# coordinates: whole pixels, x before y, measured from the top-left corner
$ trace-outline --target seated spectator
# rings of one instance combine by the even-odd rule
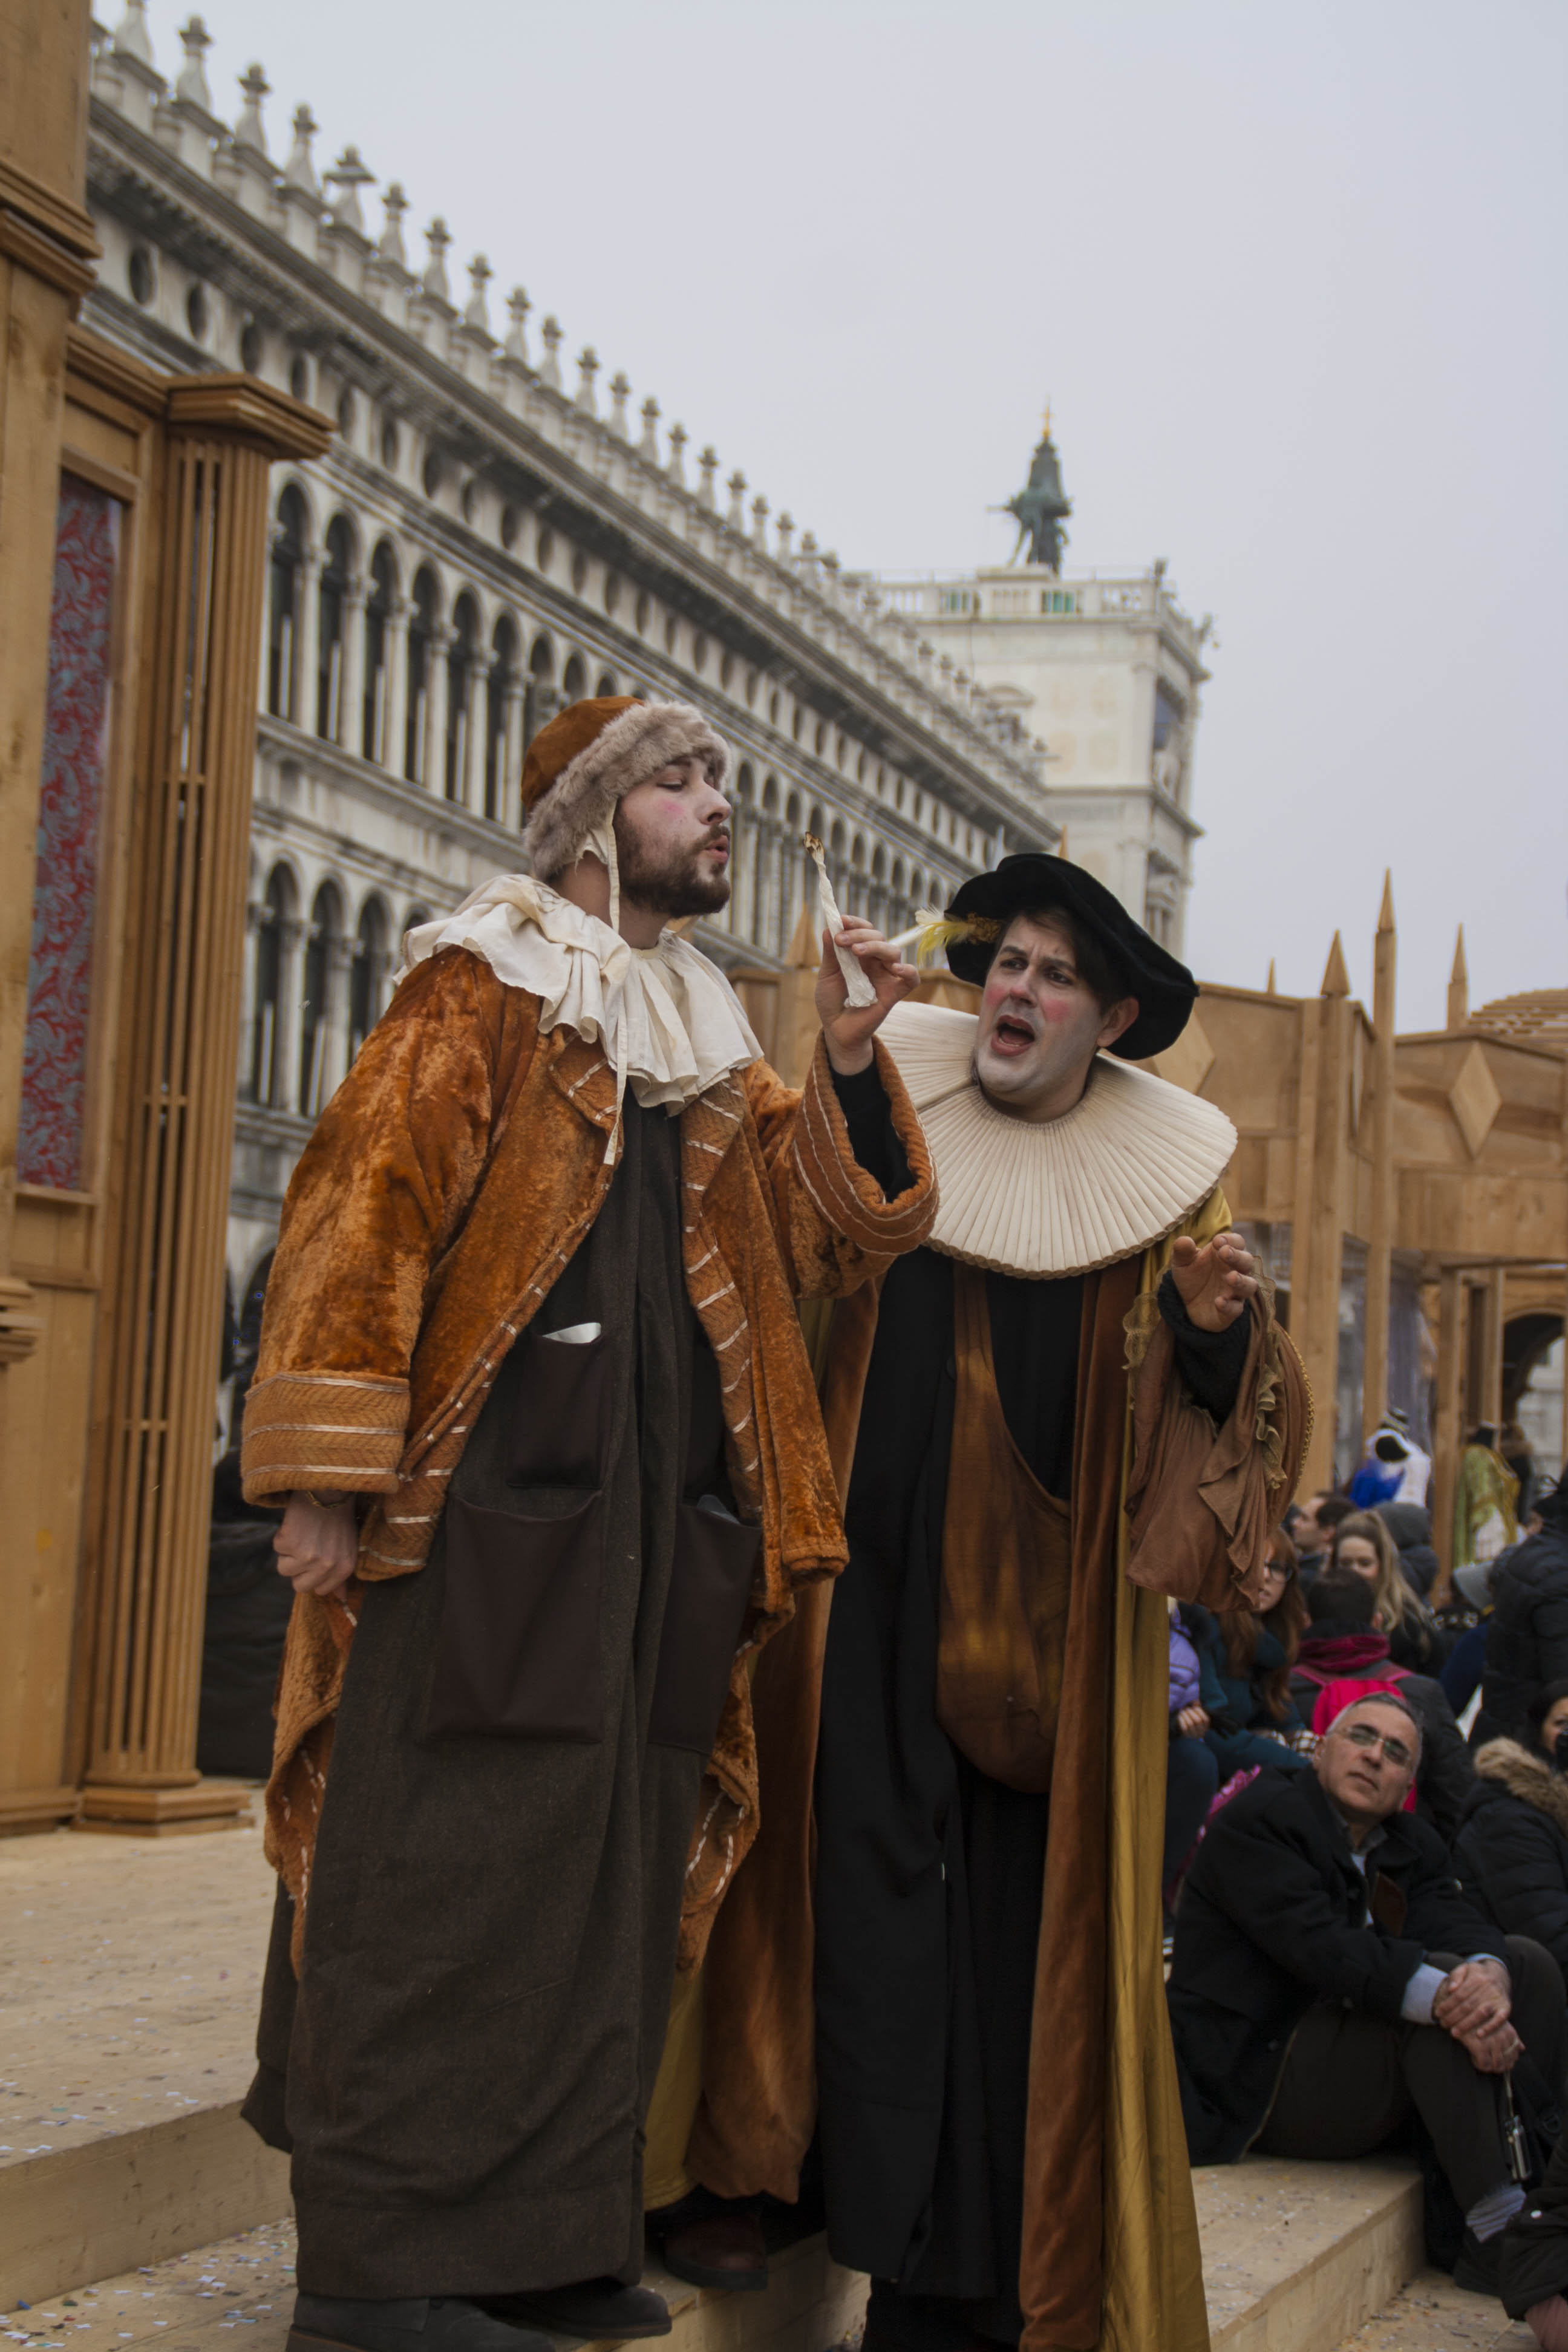
[[[1489,1919],[1505,1933],[1527,1934],[1552,1952],[1568,1980],[1568,1678],[1544,1686],[1531,1702],[1529,1745],[1504,1738],[1489,1742],[1475,1753],[1475,1780],[1454,1846],[1454,1861],[1467,1892]]]
[[[1356,1507],[1343,1495],[1323,1490],[1309,1497],[1305,1507],[1305,1524],[1295,1538],[1299,1554],[1299,1570],[1304,1591],[1313,1577],[1326,1562],[1331,1548],[1333,1531],[1341,1520],[1355,1512]]]
[[[1387,1636],[1394,1662],[1415,1673],[1436,1675],[1447,1655],[1447,1646],[1433,1617],[1403,1575],[1394,1541],[1383,1519],[1373,1513],[1358,1513],[1341,1519],[1335,1528],[1328,1565],[1351,1568],[1372,1585],[1374,1598],[1374,1626]]]
[[[1291,1695],[1290,1676],[1307,1612],[1300,1590],[1295,1549],[1281,1529],[1271,1538],[1264,1588],[1258,1611],[1239,1610],[1216,1617],[1195,1604],[1185,1604],[1181,1614],[1196,1647],[1202,1673],[1201,1699],[1208,1717],[1206,1743],[1217,1760],[1221,1780],[1253,1766],[1293,1770],[1306,1765],[1307,1728]]]
[[[1171,1896],[1184,1861],[1194,1845],[1218,1787],[1219,1767],[1205,1740],[1210,1720],[1200,1701],[1200,1664],[1194,1647],[1179,1617],[1173,1612],[1170,1627],[1169,1741],[1162,1884],[1166,1936],[1172,1931]]]
[[[1394,1501],[1378,1505],[1375,1515],[1383,1521],[1396,1549],[1399,1567],[1411,1588],[1424,1601],[1429,1596],[1440,1566],[1432,1541],[1431,1512],[1419,1504]]]
[[[1386,1637],[1373,1624],[1374,1593],[1370,1582],[1348,1567],[1324,1570],[1306,1597],[1310,1622],[1301,1641],[1290,1686],[1299,1712],[1310,1729],[1321,1727],[1314,1722],[1321,1693],[1329,1685],[1354,1681],[1395,1687],[1411,1706],[1423,1728],[1423,1748],[1416,1782],[1416,1810],[1449,1843],[1457,1832],[1473,1781],[1472,1759],[1439,1684],[1394,1664]]]
[[[1563,1984],[1550,1956],[1526,1938],[1503,1938],[1459,1890],[1440,1838],[1417,1817],[1400,1811],[1420,1755],[1421,1727],[1403,1699],[1385,1693],[1351,1703],[1322,1738],[1310,1774],[1259,1777],[1215,1816],[1188,1876],[1175,1933],[1168,2000],[1192,2162],[1234,2162],[1251,2148],[1297,2158],[1350,2161],[1384,2145],[1417,2110],[1467,2224],[1455,2283],[1476,2291],[1496,2293],[1500,2232],[1524,2199],[1510,2175],[1498,2082],[1527,2049],[1550,2083],[1560,2081],[1566,2031]]]
[[[1542,1685],[1568,1677],[1568,1478],[1537,1494],[1534,1509],[1540,1527],[1492,1566],[1490,1580],[1492,1613],[1489,1622],[1481,1707],[1471,1737],[1478,1747],[1500,1737],[1528,1743],[1528,1702]]]

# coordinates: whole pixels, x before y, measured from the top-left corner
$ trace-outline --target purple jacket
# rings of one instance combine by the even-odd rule
[[[1198,1703],[1200,1696],[1200,1666],[1195,1648],[1177,1618],[1172,1617],[1170,1627],[1169,1674],[1169,1713],[1173,1716],[1186,1707]]]

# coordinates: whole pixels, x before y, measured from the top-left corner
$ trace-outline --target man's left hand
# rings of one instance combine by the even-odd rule
[[[874,1005],[854,1010],[847,1006],[847,988],[835,951],[832,935],[823,930],[823,958],[814,996],[831,1066],[841,1077],[860,1074],[872,1064],[872,1037],[892,1007],[911,993],[920,977],[915,968],[900,961],[896,951],[869,921],[847,917],[837,942],[855,955],[878,994]]]
[[[1432,2019],[1457,2039],[1468,2042],[1471,2037],[1491,2032],[1507,2022],[1510,2014],[1510,1982],[1507,1970],[1494,1959],[1479,1959],[1463,1962],[1449,1972],[1433,1997]]]
[[[1201,1247],[1189,1235],[1177,1238],[1173,1253],[1172,1274],[1190,1320],[1199,1328],[1215,1333],[1228,1328],[1247,1308],[1259,1286],[1254,1272],[1255,1261],[1238,1233],[1229,1229]]]

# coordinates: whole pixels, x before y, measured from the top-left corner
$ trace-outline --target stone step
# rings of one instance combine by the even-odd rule
[[[294,2293],[293,2225],[285,2220],[5,2314],[0,2325],[14,2343],[33,2352],[284,2352]],[[855,2338],[862,2319],[868,2282],[831,2263],[819,2235],[773,2255],[769,2289],[763,2294],[731,2294],[691,2288],[650,2266],[644,2282],[666,2295],[674,2323],[668,2352],[822,2352]],[[217,2347],[217,2335],[253,2328],[237,2347]],[[581,2338],[556,2337],[560,2352],[586,2352]],[[94,2335],[94,2346],[82,2347],[76,2340],[85,2331]]]
[[[1201,2168],[1194,2174],[1214,2352],[1336,2352],[1345,2337],[1384,2306],[1423,2264],[1421,2183],[1415,2168],[1395,2159],[1375,2158],[1342,2165],[1308,2164],[1262,2157],[1234,2167]]]
[[[1510,2323],[1497,2302],[1457,2289],[1450,2279],[1439,2271],[1425,2268],[1378,2315],[1345,2340],[1339,2352],[1539,2352],[1534,2336],[1523,2323]]]

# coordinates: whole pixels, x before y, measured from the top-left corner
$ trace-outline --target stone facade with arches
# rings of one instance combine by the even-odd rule
[[[510,295],[506,332],[492,331],[482,255],[453,295],[443,222],[430,224],[424,266],[407,260],[400,187],[385,189],[384,226],[367,229],[360,194],[372,177],[352,149],[319,177],[309,108],[300,107],[282,163],[268,154],[260,68],[247,72],[234,124],[216,114],[203,60],[208,37],[193,17],[173,80],[157,71],[141,0],[95,46],[88,171],[89,207],[105,256],[85,312],[100,331],[164,369],[245,371],[308,402],[336,424],[325,458],[276,469],[257,756],[230,1252],[231,1292],[243,1301],[272,1245],[282,1190],[312,1124],[385,1003],[405,929],[456,902],[514,856],[526,742],[562,704],[585,693],[631,692],[697,702],[734,745],[734,891],[729,908],[697,935],[721,963],[767,969],[784,964],[809,884],[802,833],[826,840],[843,904],[896,930],[1007,847],[1052,846],[1060,835],[1042,791],[1044,747],[927,646],[874,588],[731,475],[721,500],[710,446],[689,465],[686,432],[647,400],[634,429],[623,373],[600,395],[596,353],[584,350],[567,390],[552,318],[531,342],[523,289]]]

